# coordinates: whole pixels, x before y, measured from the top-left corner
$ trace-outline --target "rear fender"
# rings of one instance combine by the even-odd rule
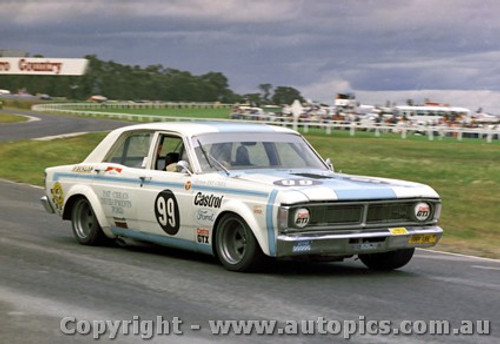
[[[104,212],[98,197],[90,186],[78,184],[71,187],[67,193],[63,211],[63,219],[67,220],[71,220],[71,212],[73,204],[79,197],[85,197],[90,203],[100,225],[103,231],[107,237],[112,238],[116,237],[111,231],[110,226],[107,220]]]

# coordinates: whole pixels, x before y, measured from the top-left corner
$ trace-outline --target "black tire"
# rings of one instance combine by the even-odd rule
[[[107,239],[100,226],[90,203],[87,199],[82,197],[75,201],[71,210],[71,219],[73,232],[76,239],[81,245],[100,245],[105,243]]]
[[[247,271],[252,271],[260,268],[265,258],[265,256],[260,247],[251,230],[244,220],[239,216],[235,214],[225,214],[219,223],[216,230],[215,247],[218,258],[221,263],[227,270],[240,272]]]
[[[415,251],[414,247],[409,249],[404,249],[393,251],[386,252],[382,253],[362,254],[359,255],[359,259],[369,268],[373,270],[384,271],[392,270],[397,269],[407,264],[411,259]]]

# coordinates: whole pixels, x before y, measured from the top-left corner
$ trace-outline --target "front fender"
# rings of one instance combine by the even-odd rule
[[[224,213],[231,212],[240,216],[247,224],[252,231],[264,254],[271,256],[269,241],[269,237],[267,232],[266,223],[265,204],[258,204],[250,205],[237,199],[233,199],[224,204],[222,211],[220,212],[216,222],[217,223]],[[259,212],[255,210],[259,208]]]
[[[72,205],[76,198],[81,196],[85,197],[89,201],[91,205],[95,215],[103,231],[107,237],[112,238],[116,237],[112,232],[98,197],[90,186],[86,185],[78,184],[71,187],[66,194],[63,212],[63,219],[67,220],[71,218],[71,211]]]

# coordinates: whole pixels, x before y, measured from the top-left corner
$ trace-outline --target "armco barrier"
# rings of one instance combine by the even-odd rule
[[[363,123],[334,121],[316,122],[300,122],[291,120],[290,117],[268,116],[258,122],[269,124],[285,126],[290,126],[296,130],[300,128],[307,133],[311,127],[323,129],[329,135],[333,130],[349,130],[351,136],[355,136],[357,131],[365,131],[372,132],[376,137],[388,132],[400,134],[402,139],[406,139],[407,135],[416,133],[427,136],[430,141],[448,136],[456,137],[459,142],[465,138],[474,138],[483,139],[489,143],[500,138],[500,125],[487,125],[482,128],[477,128],[396,124]],[[188,108],[210,108],[221,107],[230,109],[235,105],[229,104],[182,102],[122,103],[73,103],[51,104],[39,104],[32,106],[32,111],[49,112],[56,112],[91,117],[105,117],[137,122],[189,121],[218,121],[251,122],[255,124],[255,120],[242,120],[207,118],[200,118],[173,116],[165,116],[111,112],[97,111],[104,109],[133,109]]]

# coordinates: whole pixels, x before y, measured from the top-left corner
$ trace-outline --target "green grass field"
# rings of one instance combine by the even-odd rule
[[[221,118],[228,119],[231,111],[230,109],[221,107],[207,108],[179,108],[171,107],[173,108],[153,109],[155,108],[145,109],[109,109],[103,108],[95,111],[103,112],[120,113],[136,114],[158,116],[187,117],[191,117],[214,118]]]
[[[500,213],[498,204],[500,185],[500,147],[497,141],[491,144],[478,140],[469,140],[458,142],[453,139],[429,142],[425,137],[410,137],[406,140],[400,139],[397,135],[385,134],[380,137],[374,137],[373,133],[360,133],[352,138],[347,131],[334,131],[329,136],[318,130],[311,130],[306,136],[322,156],[331,158],[337,171],[341,170],[347,173],[405,179],[429,184],[439,192],[443,201],[443,209],[440,224],[445,230],[445,235],[438,248],[455,252],[500,258]],[[42,185],[44,168],[49,166],[74,163],[82,160],[104,136],[104,133],[94,133],[86,135],[50,141],[25,141],[0,144],[0,155],[5,163],[0,164],[0,177],[20,182]]]
[[[0,112],[0,124],[5,123],[12,123],[23,122],[28,120],[28,118],[24,116],[15,115],[3,112]]]

